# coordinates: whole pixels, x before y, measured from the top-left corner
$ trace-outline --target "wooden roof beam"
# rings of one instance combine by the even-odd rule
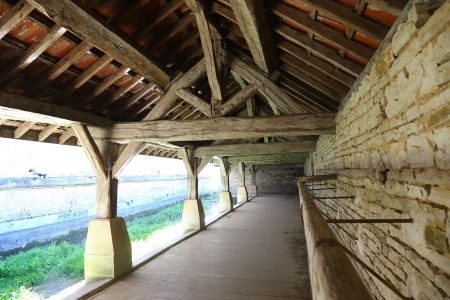
[[[264,1],[256,0],[230,0],[230,6],[231,6],[237,21],[246,41],[255,62],[259,69],[261,69],[264,73],[269,74],[277,67],[277,60],[276,51],[269,27],[266,18],[264,8]]]
[[[0,20],[0,40],[6,35],[18,24],[30,14],[34,10],[34,6],[30,4],[27,0],[20,0],[11,8],[4,14]]]
[[[79,6],[80,4],[70,0],[29,0],[36,8],[51,18],[58,24],[67,28],[77,36],[104,52],[110,54],[115,60],[137,72],[145,76],[150,80],[162,86],[166,85],[171,79],[164,69],[157,62],[150,59],[133,45],[123,39],[118,32],[110,26],[90,15],[90,13]]]
[[[326,0],[294,0],[294,2],[308,5],[315,8],[320,11],[331,17],[337,21],[342,23],[349,27],[353,28],[360,33],[366,36],[379,42],[383,40],[387,33],[389,29],[388,27],[377,23],[367,19],[355,13],[350,9],[343,6],[337,2]]]
[[[268,144],[264,143],[242,144],[226,144],[220,145],[200,146],[195,149],[195,156],[199,157],[220,156],[231,156],[252,155],[267,154],[290,153],[309,152],[315,150],[316,141],[300,141],[298,142],[294,142],[272,143]]]
[[[336,45],[338,47],[359,58],[367,63],[373,55],[375,51],[355,41],[347,39],[343,33],[337,30],[327,26],[319,22],[312,20],[308,15],[301,11],[281,3],[277,3],[272,9],[273,13],[276,15],[310,31],[321,38],[325,39]]]
[[[186,2],[190,9],[195,13],[197,25],[203,50],[208,80],[212,95],[212,116],[220,116],[220,107],[224,98],[223,79],[224,76],[223,71],[223,64],[221,52],[222,52],[222,38],[215,27],[208,18],[206,14],[207,13],[203,2],[196,0],[187,0]]]
[[[4,71],[0,78],[0,86],[3,86],[8,83],[24,69],[28,66],[50,46],[54,42],[62,36],[66,31],[66,29],[56,24],[38,41],[34,43],[16,60],[8,67]]]
[[[300,114],[266,117],[236,117],[207,119],[203,120],[174,121],[168,120],[116,123],[110,128],[103,128],[91,127],[94,137],[102,138],[116,142],[139,141],[147,142],[164,141],[195,141],[204,140],[257,138],[267,136],[295,136],[310,135],[335,134],[335,114],[325,113],[320,114]]]
[[[187,89],[183,88],[185,89],[180,89],[177,91],[177,95],[185,101],[193,106],[209,117],[213,116],[212,115],[211,105],[202,99],[198,97],[192,93]]]

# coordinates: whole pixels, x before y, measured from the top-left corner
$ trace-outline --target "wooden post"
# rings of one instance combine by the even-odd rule
[[[96,143],[92,137],[86,125],[78,124],[73,124],[72,128],[95,170],[97,178],[96,219],[89,223],[85,249],[85,280],[90,281],[105,278],[116,278],[124,275],[131,271],[132,261],[131,245],[124,218],[117,217],[117,199],[118,183],[117,176],[123,168],[139,150],[140,146],[136,150],[136,152],[130,151],[128,146],[119,154],[119,145],[108,142],[100,142]],[[135,143],[131,146],[135,148]]]
[[[205,219],[204,212],[201,200],[198,197],[198,173],[201,162],[195,158],[194,149],[182,148],[179,151],[179,155],[182,159],[184,163],[187,173],[187,197],[184,203],[182,221],[184,230],[196,230],[201,229],[205,227]]]
[[[238,168],[239,172],[239,186],[237,192],[237,204],[245,202],[248,200],[248,196],[245,184],[245,166],[243,162],[239,162]]]
[[[251,175],[251,184],[250,193],[252,197],[256,197],[258,194],[256,180],[256,169],[255,165],[251,165],[249,168]]]
[[[233,205],[231,193],[229,187],[229,182],[230,166],[227,158],[224,158],[220,157],[219,160],[220,167],[221,173],[221,178],[222,190],[219,196],[219,204],[218,204],[220,213],[221,212],[225,212],[229,211],[233,209]]]

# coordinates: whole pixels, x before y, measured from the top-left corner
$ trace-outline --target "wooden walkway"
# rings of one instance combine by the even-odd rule
[[[299,221],[298,206],[298,195],[271,195],[258,197],[247,203],[198,234],[174,247],[164,254],[114,284],[93,298],[99,299],[223,299],[311,299],[306,247],[303,229]]]

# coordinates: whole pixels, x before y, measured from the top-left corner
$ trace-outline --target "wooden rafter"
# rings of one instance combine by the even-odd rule
[[[198,0],[187,0],[186,2],[191,10],[195,13],[197,25],[203,50],[208,80],[212,95],[212,113],[215,117],[220,114],[220,107],[224,97],[222,84],[223,70],[222,53],[221,36],[208,18],[207,19],[205,8],[202,2]]]
[[[34,6],[54,20],[58,24],[67,28],[79,37],[104,52],[110,54],[112,58],[138,72],[154,82],[163,86],[169,82],[169,77],[165,70],[157,63],[143,54],[135,47],[125,40],[115,31],[111,28],[92,16],[75,2],[68,0],[30,0]]]
[[[264,10],[264,1],[254,0],[230,0],[230,6],[232,7],[234,14],[256,64],[261,70],[267,74],[271,73],[277,65],[276,53],[274,44],[266,18]]]
[[[13,29],[18,23],[24,19],[31,13],[34,8],[27,0],[19,0],[15,5],[4,14],[0,20],[0,39],[1,39]]]
[[[0,86],[3,86],[20,73],[24,69],[28,66],[40,55],[54,42],[62,36],[66,31],[66,29],[56,24],[46,33],[44,37],[30,46],[20,57],[17,61],[14,61],[14,64],[8,67],[5,72],[1,75],[0,82]]]
[[[211,105],[202,99],[198,97],[192,93],[187,89],[179,89],[177,92],[177,96],[178,96],[199,110],[206,115],[206,116],[211,117]]]

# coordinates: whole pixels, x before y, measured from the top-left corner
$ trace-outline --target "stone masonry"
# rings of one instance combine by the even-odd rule
[[[342,243],[385,279],[396,287],[401,294],[416,299],[449,299],[450,295],[450,122],[450,1],[446,1],[435,11],[426,10],[424,3],[410,4],[398,26],[393,28],[393,35],[386,41],[340,108],[336,119],[337,127],[335,136],[321,136],[315,151],[305,165],[306,174],[320,174],[337,173],[339,180],[327,184],[336,184],[338,189],[317,191],[318,196],[353,195],[355,199],[317,201],[319,208],[329,216],[336,219],[359,218],[413,218],[413,224],[340,224],[332,226]],[[396,295],[361,267],[355,264],[370,289],[378,299],[397,299]]]

